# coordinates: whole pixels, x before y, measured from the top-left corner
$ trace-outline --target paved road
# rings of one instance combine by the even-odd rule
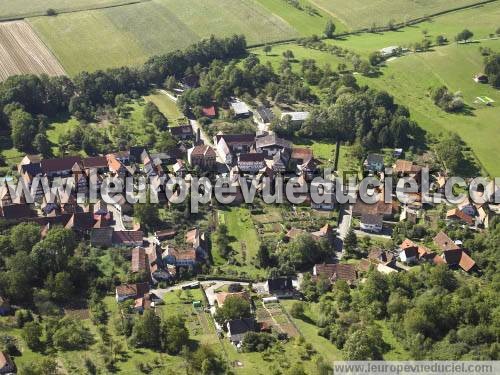
[[[341,213],[340,213],[338,229],[338,234],[334,242],[334,247],[336,251],[336,257],[338,260],[342,259],[344,251],[343,250],[343,241],[348,233],[351,226],[352,218],[352,205],[346,209],[341,207]]]

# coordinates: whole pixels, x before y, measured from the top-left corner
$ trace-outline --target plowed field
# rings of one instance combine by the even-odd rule
[[[40,74],[44,73],[52,76],[61,75],[65,75],[64,69],[52,53],[48,49],[27,23],[22,21],[0,23],[0,82],[12,75],[21,74]]]

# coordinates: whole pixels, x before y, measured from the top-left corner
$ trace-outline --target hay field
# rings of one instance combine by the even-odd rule
[[[93,9],[132,3],[141,0],[42,0],[0,0],[0,20],[18,19],[20,18],[37,16],[41,15],[45,15],[48,9],[53,9],[57,12],[69,12],[81,10]]]
[[[52,53],[47,48],[27,23],[23,21],[15,21],[13,22],[0,23],[0,80],[4,80],[11,75],[22,74],[40,74],[44,73],[52,76],[65,75],[64,69]]]
[[[490,176],[500,176],[500,166],[498,162],[498,144],[500,128],[500,91],[493,88],[489,85],[475,83],[472,78],[477,73],[483,71],[483,58],[479,52],[479,46],[488,47],[495,51],[500,52],[500,39],[465,45],[451,44],[447,46],[437,48],[433,51],[413,54],[396,59],[387,63],[387,67],[382,69],[383,74],[377,78],[369,78],[358,75],[360,82],[389,92],[395,97],[397,102],[403,104],[409,108],[412,116],[426,131],[436,135],[445,131],[456,132],[470,148]],[[448,113],[435,106],[429,96],[429,89],[446,84],[453,92],[460,91],[463,95],[464,101],[470,107],[471,113]],[[487,106],[475,103],[477,96],[487,96],[496,101],[492,106]]]
[[[152,56],[183,48],[212,34],[221,37],[236,34],[245,34],[249,44],[263,43],[293,38],[299,35],[298,31],[288,23],[253,0],[153,0],[136,4],[111,8],[65,14],[54,17],[35,17],[29,19],[30,24],[59,59],[68,73],[72,75],[84,70],[90,71],[127,65],[139,65]]]
[[[479,0],[369,0],[309,0],[309,2],[321,9],[333,15],[353,30],[363,28],[370,27],[374,24],[378,26],[386,26],[392,20],[397,23],[404,22],[409,20],[468,5],[474,4],[479,2]]]

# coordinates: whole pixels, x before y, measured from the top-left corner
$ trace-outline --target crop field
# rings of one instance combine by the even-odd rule
[[[2,0],[0,3],[0,20],[4,20],[18,18],[45,15],[48,9],[52,9],[59,13],[64,12],[71,12],[80,10],[93,9],[119,5],[124,4],[128,4],[137,2],[142,0],[46,0],[42,1],[24,0]]]
[[[370,1],[362,0],[309,0],[312,4],[338,18],[352,30],[370,27],[373,25],[380,26],[385,26],[391,21],[398,23],[452,9],[477,3],[480,1],[476,0],[396,0],[374,0]]]
[[[436,135],[445,131],[457,132],[479,160],[488,174],[496,176],[500,174],[500,168],[497,157],[500,110],[500,92],[487,85],[475,83],[472,78],[477,73],[483,71],[483,58],[479,52],[479,46],[488,47],[496,51],[500,51],[500,39],[462,45],[451,44],[443,47],[436,47],[434,51],[413,54],[396,59],[387,63],[387,67],[382,70],[383,75],[377,78],[369,78],[358,76],[361,82],[380,89],[386,90],[395,96],[397,102],[404,104],[409,108],[413,118],[426,130]],[[462,93],[465,102],[470,108],[469,113],[447,113],[434,105],[428,94],[430,89],[441,85],[446,85],[454,92],[458,91]],[[486,96],[496,101],[491,107],[475,103],[477,96]]]
[[[292,38],[299,35],[298,31],[281,18],[272,14],[266,9],[252,0],[155,0],[131,5],[88,11],[64,14],[54,17],[36,17],[28,19],[32,26],[62,63],[68,73],[72,75],[84,70],[90,71],[126,65],[137,65],[143,63],[150,56],[184,48],[197,41],[212,34],[218,36],[228,36],[238,33],[246,34],[248,44],[264,43]]]
[[[65,72],[61,65],[38,37],[27,23],[23,21],[0,23],[0,80],[4,80],[9,76],[19,74],[29,74],[27,73],[39,74],[44,73],[52,76],[59,75],[65,75]]]

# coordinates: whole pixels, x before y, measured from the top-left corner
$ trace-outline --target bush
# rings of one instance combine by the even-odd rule
[[[52,8],[48,8],[50,9],[47,9],[46,14],[48,16],[56,16],[57,14],[56,10]]]
[[[268,333],[264,333],[248,332],[244,337],[242,344],[242,348],[244,352],[260,352],[264,351],[270,347],[276,342],[276,338]]]
[[[16,324],[18,328],[23,328],[26,323],[29,322],[33,321],[33,316],[30,310],[20,309],[15,312],[15,314]]]

